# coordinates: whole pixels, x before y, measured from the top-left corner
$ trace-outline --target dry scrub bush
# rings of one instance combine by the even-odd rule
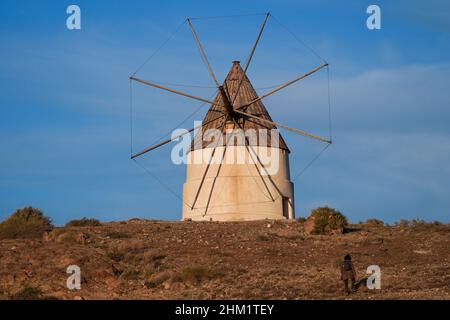
[[[396,226],[402,229],[410,229],[416,231],[433,232],[431,231],[442,232],[450,232],[450,224],[445,224],[439,221],[427,222],[423,220],[418,219],[414,219],[409,221],[404,219],[399,220],[401,221],[396,222]]]
[[[42,290],[36,287],[26,286],[25,286],[11,297],[14,300],[56,300],[56,298],[51,296],[44,296]]]
[[[92,218],[88,218],[84,217],[84,218],[76,220],[77,219],[69,221],[65,226],[68,227],[93,227],[100,226],[102,225],[100,221],[96,219]]]
[[[312,232],[314,234],[324,234],[334,230],[345,228],[348,223],[347,218],[340,212],[333,208],[327,207],[320,207],[315,209],[311,211],[310,217],[312,217],[314,221],[314,226]]]
[[[383,226],[385,225],[384,222],[378,219],[370,219],[366,220],[365,224],[375,226]]]
[[[44,233],[54,228],[50,218],[44,215],[44,213],[38,209],[30,207],[25,207],[16,211],[8,218],[0,224],[0,239],[37,238],[41,238]]]
[[[114,231],[110,231],[106,233],[105,236],[110,238],[113,239],[123,239],[130,238],[130,235],[126,233],[122,232]]]

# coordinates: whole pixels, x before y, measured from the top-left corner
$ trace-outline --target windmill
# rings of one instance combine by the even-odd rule
[[[330,145],[331,140],[284,125],[273,121],[263,103],[264,99],[305,78],[328,66],[326,62],[310,71],[280,85],[259,97],[246,74],[271,13],[267,13],[244,67],[237,61],[232,62],[231,69],[223,82],[219,83],[206,55],[192,22],[189,17],[186,21],[192,33],[198,48],[217,89],[216,98],[210,100],[132,76],[130,80],[145,85],[208,104],[210,107],[202,123],[183,134],[194,133],[194,139],[187,155],[186,181],[183,186],[183,209],[182,216],[184,220],[230,221],[272,219],[295,219],[294,186],[290,179],[289,162],[290,151],[283,138],[278,133],[278,128],[290,131],[305,137],[317,140]],[[177,135],[132,155],[131,159],[135,159],[178,139],[182,135]],[[268,155],[277,161],[276,170],[272,172],[264,160]],[[219,132],[212,143],[206,133],[212,130]],[[235,158],[241,158],[250,160],[240,164]],[[246,132],[251,132],[258,138],[250,139]]]

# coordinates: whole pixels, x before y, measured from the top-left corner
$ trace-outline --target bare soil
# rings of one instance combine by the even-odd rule
[[[307,235],[304,231],[302,222],[296,221],[221,222],[172,222],[131,220],[126,222],[114,222],[95,227],[71,227],[58,231],[66,236],[43,240],[0,240],[0,298],[8,299],[14,297],[25,288],[38,288],[42,293],[40,298],[73,299],[450,299],[450,226],[428,224],[414,227],[390,226],[364,224],[352,225],[352,232],[332,235]],[[366,277],[366,268],[370,265],[379,265],[381,269],[381,290],[369,290],[363,284],[355,293],[348,295],[344,293],[339,268],[340,262],[348,252],[352,255],[359,279]],[[76,264],[81,268],[82,281],[81,290],[67,290],[67,266]]]

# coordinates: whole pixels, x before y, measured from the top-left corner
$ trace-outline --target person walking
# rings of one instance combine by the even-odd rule
[[[349,294],[354,291],[355,287],[355,283],[356,273],[350,254],[346,254],[348,255],[345,255],[343,263],[341,265],[341,279],[344,283],[344,288],[346,293]],[[351,280],[351,288],[349,288],[349,280]]]

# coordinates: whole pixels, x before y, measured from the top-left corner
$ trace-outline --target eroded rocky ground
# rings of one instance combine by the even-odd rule
[[[302,221],[271,221],[226,223],[168,222],[132,220],[127,222],[107,223],[98,227],[80,227],[60,230],[57,236],[46,240],[0,240],[0,298],[12,298],[26,288],[36,288],[42,292],[42,297],[62,299],[349,299],[450,299],[450,225],[428,225],[412,227],[371,225],[367,224],[352,225],[353,231],[345,234],[312,236],[305,234]],[[346,253],[352,254],[359,278],[364,277],[367,266],[375,264],[382,268],[381,290],[369,290],[363,286],[355,293],[349,296],[344,294],[339,272],[339,262]],[[67,275],[66,268],[70,265],[77,265],[81,268],[82,280],[82,290],[69,291],[66,286]]]

